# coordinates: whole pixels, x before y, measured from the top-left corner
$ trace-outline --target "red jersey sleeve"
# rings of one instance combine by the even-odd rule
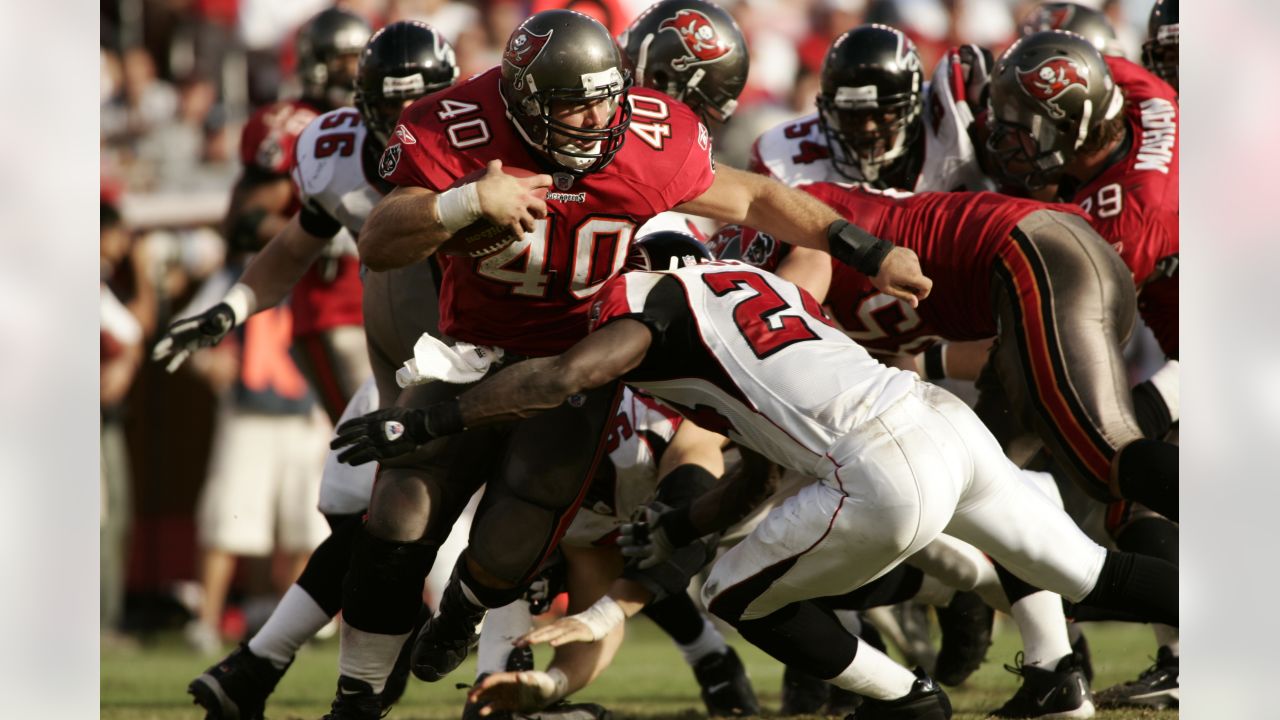
[[[672,143],[666,150],[684,154],[682,160],[660,190],[663,202],[668,206],[663,211],[694,199],[703,194],[715,180],[715,166],[712,154],[710,134],[706,127],[687,105],[677,101],[667,100],[670,107],[669,121]],[[633,90],[637,97],[643,97],[643,93],[653,91]],[[626,142],[635,142],[637,137],[629,137]]]
[[[403,112],[379,163],[379,173],[382,178],[398,186],[406,185],[426,188],[439,192],[451,186],[457,178],[469,171],[460,161],[463,156],[450,147],[446,138],[446,129],[440,121],[436,107],[440,101],[429,96],[416,101]]]
[[[266,174],[286,176],[294,163],[294,149],[298,137],[311,121],[317,117],[316,111],[310,106],[298,101],[276,103],[261,109],[253,114],[242,130],[240,146],[240,158],[244,167]]]

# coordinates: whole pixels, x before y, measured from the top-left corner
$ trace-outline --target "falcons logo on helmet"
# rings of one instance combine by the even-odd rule
[[[524,85],[524,78],[532,64],[540,54],[554,31],[550,30],[544,35],[538,35],[526,30],[521,30],[514,34],[503,54],[503,63],[512,65],[520,70],[512,84],[515,89],[522,90]]]
[[[677,33],[689,55],[672,60],[671,64],[675,70],[682,71],[694,65],[714,62],[718,61],[730,53],[733,47],[724,41],[708,17],[700,11],[689,9],[682,9],[674,16],[663,21],[659,26],[659,31],[670,30]]]
[[[1071,59],[1063,57],[1056,57],[1044,61],[1035,67],[1028,70],[1017,70],[1020,85],[1029,95],[1042,103],[1053,119],[1061,119],[1067,116],[1057,101],[1068,93],[1077,89],[1087,95],[1089,88],[1087,68],[1083,68]]]

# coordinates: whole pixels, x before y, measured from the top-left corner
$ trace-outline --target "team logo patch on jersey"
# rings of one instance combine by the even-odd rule
[[[518,71],[512,84],[515,89],[523,90],[527,72],[540,54],[554,31],[550,30],[544,35],[538,35],[526,30],[522,30],[513,36],[503,54],[503,63],[513,65]]]
[[[1053,119],[1062,119],[1067,115],[1057,102],[1070,91],[1077,90],[1087,95],[1089,88],[1087,68],[1082,68],[1070,58],[1056,57],[1044,61],[1035,67],[1025,71],[1017,70],[1020,85],[1027,94],[1041,102]]]
[[[399,140],[401,143],[406,145],[417,144],[417,141],[404,124],[398,124],[393,132],[393,137]]]
[[[659,26],[659,31],[670,30],[676,32],[689,54],[672,60],[671,66],[678,71],[682,71],[691,66],[718,61],[733,51],[733,46],[725,42],[707,16],[702,12],[691,9],[682,9],[674,16],[663,21]]]
[[[398,143],[386,148],[380,160],[378,170],[381,177],[386,178],[390,176],[396,169],[400,160],[402,151],[402,146]]]

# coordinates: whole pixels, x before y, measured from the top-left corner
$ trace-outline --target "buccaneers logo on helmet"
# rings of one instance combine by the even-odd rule
[[[1032,69],[1017,71],[1021,87],[1032,97],[1040,101],[1048,111],[1051,118],[1058,119],[1066,118],[1066,114],[1057,101],[1070,91],[1078,89],[1087,96],[1089,85],[1087,68],[1082,68],[1073,60],[1063,57],[1056,57],[1044,61]]]
[[[523,89],[525,75],[548,41],[553,31],[549,31],[544,35],[537,35],[526,30],[517,33],[512,37],[503,55],[503,63],[511,65],[519,69],[515,81],[511,84],[518,90]]]
[[[659,30],[672,30],[678,34],[689,55],[672,60],[671,65],[676,71],[682,71],[691,66],[720,60],[732,51],[733,46],[725,42],[707,16],[700,11],[689,9],[682,9],[674,16],[663,21],[659,26]]]

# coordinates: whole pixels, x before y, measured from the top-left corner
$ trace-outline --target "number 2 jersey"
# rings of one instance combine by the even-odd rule
[[[592,311],[594,327],[627,317],[644,323],[653,332],[653,344],[641,364],[622,379],[658,398],[704,428],[724,434],[784,466],[814,477],[824,477],[834,469],[827,452],[837,441],[906,395],[917,381],[914,374],[884,366],[825,319],[815,299],[798,286],[750,265],[731,261],[706,263],[669,272],[630,272],[609,281]]]
[[[993,267],[1000,250],[1012,244],[1011,232],[1024,217],[1037,210],[1051,210],[1086,217],[1075,205],[1042,203],[988,192],[927,193],[895,196],[852,186],[818,182],[801,188],[837,211],[841,216],[881,238],[910,249],[918,255],[922,272],[933,280],[933,291],[917,308],[876,290],[868,278],[842,263],[832,259],[832,278],[825,304],[849,335],[873,352],[886,355],[919,353],[939,339],[962,341],[982,339],[998,334],[990,299]]]
[[[322,260],[312,265],[294,287],[290,296],[294,336],[303,336],[345,325],[360,325],[362,320],[359,269],[353,235],[338,231],[326,253],[329,263]],[[240,152],[246,173],[266,179],[287,177],[300,156],[314,155],[314,148],[300,136],[318,115],[315,106],[300,100],[277,102],[259,110],[247,122],[242,133]],[[295,184],[295,200],[286,213],[291,215],[301,207],[300,189]]]
[[[629,94],[634,115],[626,139],[609,166],[565,184],[568,174],[557,174],[558,182],[547,194],[548,217],[515,243],[482,258],[441,255],[441,332],[453,338],[533,357],[560,353],[582,337],[593,296],[621,269],[636,230],[653,216],[700,196],[715,179],[708,131],[685,105],[655,91],[634,87]],[[517,134],[499,93],[500,68],[495,68],[416,102],[405,110],[381,161],[380,175],[397,185],[421,186],[440,193],[493,159],[531,171],[542,167]]]

